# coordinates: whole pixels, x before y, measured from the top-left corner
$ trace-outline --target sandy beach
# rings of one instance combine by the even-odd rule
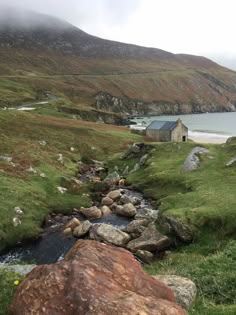
[[[217,144],[221,144],[226,143],[227,139],[231,136],[222,135],[218,134],[205,133],[201,132],[195,132],[189,131],[189,139],[197,143],[202,143]]]

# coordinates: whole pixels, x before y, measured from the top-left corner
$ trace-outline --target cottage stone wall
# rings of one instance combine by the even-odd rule
[[[147,130],[146,133],[147,136],[152,138],[154,140],[158,142],[167,142],[171,141],[171,131],[154,130]]]
[[[188,137],[188,129],[189,128],[185,127],[181,122],[177,124],[176,128],[172,130],[171,137],[171,141],[176,142],[180,142],[187,141]]]

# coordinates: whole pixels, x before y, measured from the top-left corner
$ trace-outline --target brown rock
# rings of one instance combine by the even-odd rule
[[[63,231],[64,235],[66,235],[67,236],[72,234],[72,230],[69,226],[69,228],[67,228]]]
[[[123,231],[128,233],[130,234],[132,238],[138,238],[141,234],[145,230],[147,226],[150,222],[148,220],[144,219],[139,219],[141,220],[134,220],[129,223],[123,230]]]
[[[113,202],[113,200],[112,199],[108,197],[104,197],[102,200],[101,205],[103,205],[110,206]]]
[[[85,221],[77,227],[74,229],[73,234],[76,237],[80,237],[88,233],[92,225],[90,222],[90,221],[87,220]]]
[[[96,206],[92,206],[94,207],[86,208],[81,207],[80,209],[80,213],[84,215],[85,217],[89,219],[93,219],[100,218],[102,215],[102,213],[100,209],[99,210]]]
[[[80,225],[80,221],[76,218],[72,218],[66,225],[66,229],[68,228],[72,228],[70,229],[72,230],[78,226]]]
[[[127,203],[129,204],[126,204],[122,206],[117,206],[114,211],[117,214],[124,216],[130,217],[134,217],[136,215],[137,211],[135,207],[134,207],[132,203]]]
[[[120,203],[123,204],[132,203],[131,200],[131,199],[128,195],[124,194],[123,194],[120,199]]]
[[[139,250],[134,254],[138,257],[145,263],[148,263],[149,264],[152,260],[154,257],[154,256],[151,252],[143,250]]]
[[[10,310],[11,315],[81,315],[85,314],[92,315],[138,315],[188,315],[185,311],[175,303],[175,299],[172,290],[163,283],[146,274],[142,269],[140,264],[134,258],[132,254],[123,249],[102,244],[94,241],[84,240],[79,240],[70,251],[63,260],[54,264],[38,266],[25,278],[16,290]]]
[[[120,190],[114,190],[110,192],[107,194],[107,197],[112,199],[114,201],[118,200],[121,196]]]
[[[170,287],[173,291],[176,298],[177,303],[185,309],[189,309],[192,305],[196,297],[197,292],[197,288],[194,282],[187,278],[174,275],[157,275],[153,277],[161,281]]]
[[[130,239],[130,235],[108,224],[95,224],[90,230],[90,238],[98,241],[102,241],[110,244],[118,246],[123,247],[127,244]]]
[[[152,252],[155,252],[163,249],[168,247],[170,245],[170,241],[168,237],[163,235],[156,229],[155,224],[152,223],[148,225],[148,226],[139,238],[132,240],[128,243],[127,248],[133,252],[135,252],[138,250],[144,250]]]
[[[101,207],[102,214],[103,216],[107,216],[107,215],[111,214],[111,209],[107,206],[105,205]]]

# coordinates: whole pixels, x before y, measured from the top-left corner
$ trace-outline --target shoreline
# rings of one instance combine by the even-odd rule
[[[226,143],[227,139],[231,137],[231,135],[226,135],[211,133],[197,132],[189,131],[189,135],[188,138],[193,141],[197,143],[220,144]]]
[[[233,136],[234,135],[226,135],[214,133],[206,132],[193,131],[189,130],[188,135],[188,139],[189,139],[197,143],[216,144],[221,144],[226,143],[227,139]],[[146,129],[147,128],[142,125],[131,125],[128,127],[132,130],[136,130],[141,131]]]

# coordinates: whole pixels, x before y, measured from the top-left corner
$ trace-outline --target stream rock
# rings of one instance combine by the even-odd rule
[[[111,209],[107,206],[105,205],[101,207],[102,214],[103,216],[107,216],[107,215],[111,214]]]
[[[94,239],[95,240],[105,242],[114,245],[118,246],[123,247],[127,244],[130,239],[130,235],[108,224],[95,224],[90,230],[90,239]]]
[[[151,222],[156,221],[158,217],[158,211],[156,210],[154,210],[146,208],[141,208],[143,209],[139,209],[138,213],[135,216],[135,220],[142,219],[146,219],[150,221]]]
[[[114,201],[118,200],[121,196],[121,194],[120,190],[114,190],[110,192],[107,194],[107,197],[113,200]]]
[[[120,180],[120,176],[118,172],[116,170],[115,172],[108,174],[108,175],[104,180],[104,182],[106,182],[110,185],[116,185],[119,181]]]
[[[176,298],[176,302],[185,309],[189,309],[193,303],[196,297],[197,291],[196,284],[189,279],[182,277],[174,275],[157,275],[153,277],[161,281],[170,287],[174,292]]]
[[[146,274],[142,269],[140,263],[136,261],[132,254],[123,249],[102,244],[94,241],[84,240],[79,240],[62,261],[52,264],[38,266],[27,276],[17,288],[10,309],[11,315],[33,315],[31,314],[43,315],[47,314],[54,315],[79,315],[84,314],[99,315],[135,315],[139,314],[152,315],[187,315],[186,311],[176,304],[174,295],[172,290],[162,282]]]
[[[114,212],[119,215],[129,217],[134,217],[136,215],[137,211],[135,207],[132,203],[130,203],[123,205],[119,205],[115,207]]]
[[[113,204],[113,200],[110,198],[106,196],[106,197],[103,198],[101,202],[101,205],[109,206]]]
[[[158,221],[157,224],[160,229],[160,231],[172,238],[174,237],[174,242],[178,244],[178,240],[187,244],[192,242],[193,238],[193,232],[191,228],[186,224],[175,218],[171,216],[161,216]]]
[[[124,194],[123,194],[120,199],[120,203],[123,204],[131,203],[131,199],[128,195]]]
[[[102,213],[100,209],[95,206],[88,208],[81,207],[79,211],[80,211],[80,213],[84,215],[87,219],[96,219],[101,217],[102,215]]]
[[[148,251],[153,252],[159,251],[169,247],[170,243],[170,239],[166,236],[161,234],[156,228],[154,223],[150,223],[144,231],[139,238],[130,241],[127,245],[127,249],[128,249],[133,252],[135,252],[139,250],[144,250]]]
[[[123,231],[128,233],[130,234],[132,238],[138,238],[146,228],[147,226],[150,222],[148,220],[144,219],[140,219],[138,220],[134,220],[127,225],[123,230]]]
[[[89,221],[87,220],[85,221],[74,229],[73,234],[75,237],[79,237],[83,236],[88,233],[91,227],[92,227],[92,223]]]
[[[77,218],[73,218],[66,224],[65,228],[68,229],[69,227],[72,231],[74,229],[81,224],[79,220]]]

